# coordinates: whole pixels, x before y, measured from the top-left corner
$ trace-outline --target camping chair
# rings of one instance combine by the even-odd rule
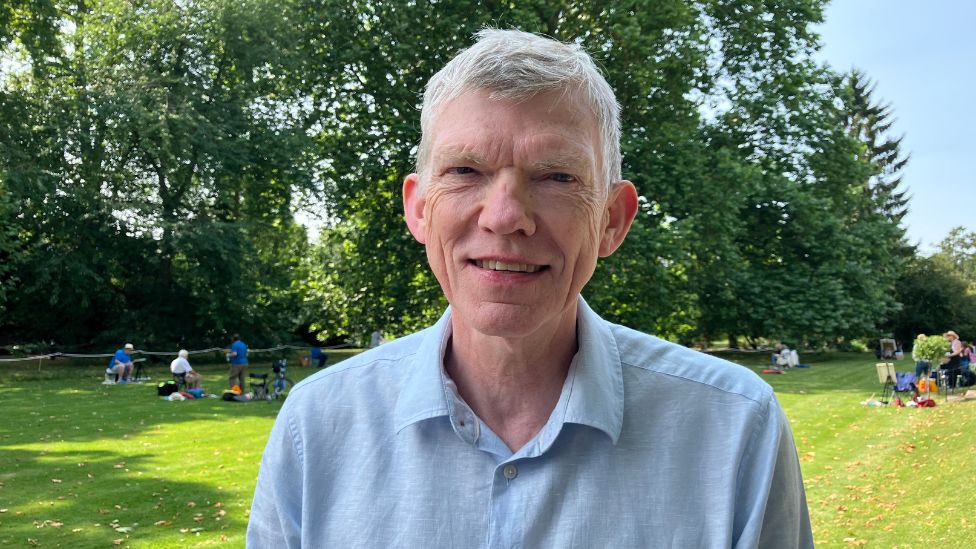
[[[894,360],[896,357],[897,347],[894,339],[886,338],[879,339],[881,359],[884,360]]]
[[[187,390],[188,387],[186,379],[186,373],[174,373],[173,378],[177,385],[178,391],[182,392]]]

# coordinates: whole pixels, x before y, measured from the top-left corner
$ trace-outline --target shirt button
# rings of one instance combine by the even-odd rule
[[[518,473],[517,467],[513,464],[507,464],[503,470],[503,474],[507,480],[512,480],[517,477]]]

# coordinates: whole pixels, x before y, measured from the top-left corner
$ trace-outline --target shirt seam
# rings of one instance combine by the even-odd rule
[[[649,368],[638,364],[634,364],[621,360],[622,365],[648,372],[666,376],[697,384],[718,391],[728,394],[739,396],[764,407],[763,401],[767,399],[768,391],[763,391],[761,396],[753,396],[744,392],[718,386],[708,382],[675,373],[661,371]]]

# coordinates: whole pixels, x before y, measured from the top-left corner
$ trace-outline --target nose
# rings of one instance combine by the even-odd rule
[[[505,172],[494,175],[483,197],[483,202],[478,220],[480,228],[500,235],[507,235],[521,232],[526,236],[531,236],[536,229],[533,213],[533,197],[528,182],[513,173]]]

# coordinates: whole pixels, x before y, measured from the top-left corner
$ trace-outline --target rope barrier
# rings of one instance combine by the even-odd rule
[[[9,362],[18,362],[49,359],[54,361],[58,358],[106,358],[113,357],[115,353],[103,354],[84,354],[55,352],[47,354],[13,358],[0,358],[0,363]],[[309,346],[283,345],[262,349],[248,349],[248,354],[272,352],[288,349],[300,350],[312,348]],[[134,350],[132,354],[138,354],[150,356],[177,356],[177,352],[169,351],[156,351]],[[218,347],[188,351],[190,355],[217,352],[225,352],[228,348]],[[320,348],[328,350],[353,347],[349,344],[341,344]]]

